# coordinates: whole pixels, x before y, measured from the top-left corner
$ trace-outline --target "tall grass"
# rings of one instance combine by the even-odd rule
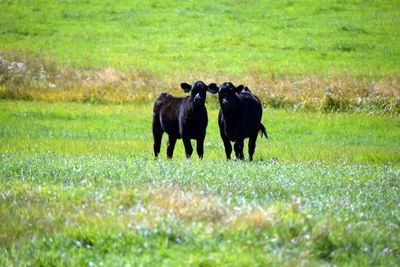
[[[398,170],[392,166],[368,166],[350,165],[341,167],[325,165],[314,166],[299,164],[272,162],[247,163],[216,160],[169,161],[113,155],[103,156],[62,156],[50,152],[24,156],[10,153],[1,156],[0,227],[0,264],[17,265],[22,262],[28,265],[101,265],[142,264],[183,265],[188,264],[233,265],[276,264],[298,265],[303,264],[319,265],[330,264],[395,265],[399,263],[398,199],[399,177]]]
[[[178,88],[181,82],[192,82],[200,79],[207,83],[212,82],[221,83],[225,81],[231,81],[236,84],[246,84],[260,97],[265,107],[313,110],[335,112],[339,111],[400,114],[400,79],[396,76],[390,76],[377,80],[371,78],[355,79],[349,76],[333,76],[329,77],[319,76],[282,76],[278,78],[258,72],[254,72],[244,75],[223,75],[208,73],[191,73],[182,80],[182,76],[158,77],[146,72],[127,71],[123,72],[112,68],[81,70],[58,65],[44,56],[35,57],[29,54],[16,51],[0,54],[0,98],[7,99],[39,100],[51,102],[58,101],[90,102],[103,103],[142,103],[153,102],[159,93],[165,91],[179,95],[183,95]]]

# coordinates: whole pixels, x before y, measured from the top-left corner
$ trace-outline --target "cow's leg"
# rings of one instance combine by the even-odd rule
[[[220,131],[220,134],[223,141],[226,155],[228,161],[229,160],[231,159],[232,146],[230,141],[222,131]]]
[[[252,161],[253,159],[253,155],[255,150],[257,137],[257,134],[254,135],[249,138],[248,148],[249,150],[249,160]]]
[[[236,141],[234,145],[235,154],[237,159],[243,160],[244,158],[243,152],[243,148],[244,140],[242,139],[240,139]]]
[[[193,152],[193,149],[189,138],[185,137],[186,138],[182,137],[182,138],[184,145],[187,159],[188,157],[189,159]]]
[[[229,160],[231,159],[232,146],[230,141],[226,135],[225,134],[223,130],[222,131],[223,126],[219,125],[220,131],[220,135],[223,141],[226,155],[228,161]]]
[[[154,123],[153,121],[153,126],[152,130],[153,132],[154,146],[153,144],[154,153],[155,157],[158,157],[158,155],[160,152],[161,143],[162,139],[163,131],[159,123],[160,122],[155,121]]]
[[[174,148],[177,140],[178,139],[170,135],[169,136],[167,147],[167,157],[172,159],[173,155]]]
[[[196,147],[197,153],[200,159],[204,158],[203,157],[204,151],[204,138],[199,138],[198,140],[197,138]]]
[[[228,138],[224,137],[226,138],[222,138],[223,140],[225,151],[227,159],[228,160],[230,160],[231,159],[232,147],[231,143]]]

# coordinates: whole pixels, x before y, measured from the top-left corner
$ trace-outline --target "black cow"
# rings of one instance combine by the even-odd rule
[[[259,132],[267,138],[268,138],[265,127],[261,122],[262,114],[262,107],[258,98],[253,94],[251,92],[249,88],[242,85],[235,87],[231,82],[225,82],[218,87],[214,82],[208,86],[212,93],[218,91],[220,110],[218,120],[220,131],[220,135],[223,140],[227,159],[231,158],[232,147],[230,142],[235,142],[234,147],[236,158],[243,160],[244,158],[243,152],[244,140],[245,138],[249,138],[249,158],[252,162],[255,149],[257,136]]]
[[[181,83],[182,90],[187,93],[191,92],[191,95],[186,97],[176,97],[166,93],[162,93],[155,102],[153,110],[153,118],[152,127],[154,142],[154,153],[156,158],[160,151],[161,142],[163,133],[166,132],[169,137],[167,148],[167,157],[172,158],[176,140],[182,138],[185,147],[186,157],[189,158],[192,154],[193,150],[190,139],[194,139],[197,141],[196,148],[199,159],[203,158],[203,145],[206,133],[206,129],[208,122],[207,111],[205,105],[206,93],[209,89],[202,81],[198,81],[190,85],[186,83]]]

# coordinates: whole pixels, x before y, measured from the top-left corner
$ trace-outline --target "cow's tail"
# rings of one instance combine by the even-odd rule
[[[260,122],[260,127],[259,131],[261,132],[261,137],[264,135],[267,139],[268,137],[267,131],[264,125]]]

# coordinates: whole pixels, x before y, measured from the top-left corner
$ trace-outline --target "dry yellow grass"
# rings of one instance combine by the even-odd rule
[[[195,221],[221,222],[228,213],[223,204],[217,198],[194,191],[185,191],[174,189],[162,188],[158,188],[151,192],[152,195],[150,203],[150,207],[154,208],[155,211],[159,213],[170,213],[181,220],[186,222]]]
[[[184,95],[181,91],[179,86],[181,82],[193,82],[197,80],[202,80],[206,83],[214,82],[218,84],[229,80],[235,84],[244,84],[250,87],[254,93],[258,95],[265,106],[301,109],[333,111],[360,111],[394,113],[400,113],[400,74],[381,78],[354,78],[346,75],[326,76],[311,75],[297,76],[281,76],[277,77],[270,73],[265,73],[257,71],[249,72],[242,75],[237,75],[222,73],[179,73],[165,77],[159,77],[144,71],[122,71],[111,68],[82,70],[58,67],[49,60],[26,56],[8,59],[0,58],[0,98],[48,101],[66,101],[111,103],[115,104],[153,102],[161,92],[168,92],[178,95]]]
[[[226,228],[234,230],[243,229],[261,230],[271,226],[294,214],[298,214],[298,210],[293,208],[293,203],[286,206],[288,207],[262,206],[255,206],[246,204],[240,205],[234,205],[226,203],[216,196],[193,190],[186,190],[183,188],[175,186],[168,186],[164,187],[155,187],[149,188],[146,192],[146,200],[139,202],[133,201],[130,206],[126,206],[126,214],[135,214],[135,216],[129,218],[129,224],[142,227],[155,227],[155,221],[150,218],[174,218],[185,224],[200,223],[209,223],[214,229],[221,228]],[[131,195],[123,190],[118,193],[123,197],[118,199],[126,204],[126,199],[132,200]]]

